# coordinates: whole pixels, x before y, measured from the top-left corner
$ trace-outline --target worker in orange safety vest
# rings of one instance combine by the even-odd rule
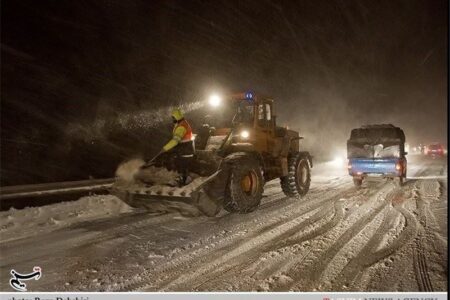
[[[179,181],[179,185],[184,185],[188,183],[187,181],[189,172],[189,165],[193,158],[195,150],[194,145],[192,128],[184,117],[183,113],[180,108],[175,108],[172,112],[171,116],[174,124],[172,135],[172,139],[168,143],[163,146],[162,152],[170,154],[173,153],[175,154],[175,164],[177,169],[180,174],[181,172],[181,177]]]
[[[172,139],[163,147],[163,152],[167,152],[180,144],[187,143],[192,143],[192,130],[188,122],[186,121],[182,112],[178,107],[172,111],[172,119],[174,124],[173,133]]]

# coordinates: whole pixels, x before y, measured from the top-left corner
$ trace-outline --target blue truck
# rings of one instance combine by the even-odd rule
[[[391,124],[380,124],[378,125],[366,125],[352,130],[349,140],[347,142],[347,149],[348,167],[349,175],[353,177],[354,184],[359,188],[362,184],[364,179],[368,177],[379,177],[393,179],[399,186],[403,185],[406,178],[407,170],[407,164],[405,146],[405,136],[403,130]]]

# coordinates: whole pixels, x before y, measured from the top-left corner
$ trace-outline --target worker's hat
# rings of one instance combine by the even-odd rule
[[[180,108],[176,108],[172,110],[172,117],[176,120],[178,121],[184,118],[182,110]]]

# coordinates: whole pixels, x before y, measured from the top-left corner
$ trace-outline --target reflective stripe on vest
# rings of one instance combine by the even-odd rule
[[[185,134],[181,140],[180,142],[182,143],[184,142],[188,142],[192,140],[192,130],[188,122],[184,119],[181,122],[177,123],[174,127],[173,133],[175,133],[176,129],[180,126],[184,127],[186,129],[186,133]]]

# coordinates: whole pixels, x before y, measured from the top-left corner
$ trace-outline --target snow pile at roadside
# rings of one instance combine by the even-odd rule
[[[7,211],[0,212],[0,239],[2,242],[19,238],[22,238],[55,230],[72,224],[78,222],[116,215],[132,211],[132,209],[116,197],[111,195],[99,195],[97,196],[91,196],[83,197],[76,201],[59,203],[40,207],[30,207],[18,210],[13,208]]]

